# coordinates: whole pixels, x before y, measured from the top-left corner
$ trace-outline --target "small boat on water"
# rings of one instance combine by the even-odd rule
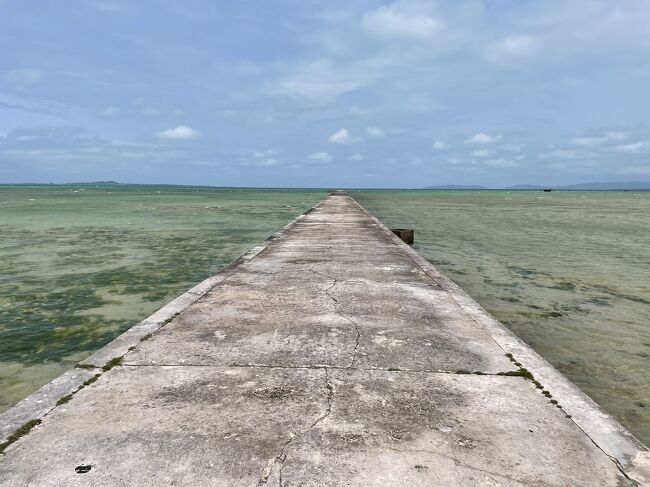
[[[552,190],[552,188],[544,188],[543,191],[546,192],[551,192]]]

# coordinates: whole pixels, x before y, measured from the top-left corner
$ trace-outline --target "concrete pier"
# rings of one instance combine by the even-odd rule
[[[650,482],[648,450],[558,372],[347,195],[334,194],[218,274],[188,292],[84,361],[84,368],[75,369],[0,416],[0,426],[5,439],[25,422],[33,428],[7,447],[0,459],[0,486],[263,486],[641,486]]]

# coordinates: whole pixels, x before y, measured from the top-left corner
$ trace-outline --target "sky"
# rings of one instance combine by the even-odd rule
[[[36,182],[49,183],[112,180],[119,182],[279,187],[418,187],[449,184],[477,184],[496,188],[519,183],[554,185],[596,181],[650,180],[650,3],[646,0],[511,0],[385,1],[363,0],[168,1],[70,0],[63,2],[0,0],[0,183]]]

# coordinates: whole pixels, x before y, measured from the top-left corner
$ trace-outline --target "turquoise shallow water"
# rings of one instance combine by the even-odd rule
[[[352,191],[355,198],[390,226],[410,226],[416,229],[416,249],[474,296],[478,301],[641,438],[650,444],[650,213],[650,193],[619,192],[392,191]],[[21,188],[0,187],[0,410],[6,409],[202,279],[209,276],[324,197],[325,191],[212,189],[156,187],[120,187],[92,188],[58,187]]]
[[[9,407],[67,369],[164,304],[230,262],[321,199],[324,191],[211,189],[156,187],[116,187],[94,188],[57,187],[0,187],[0,411]]]
[[[390,226],[407,226],[415,229],[415,248],[473,296],[487,309],[584,390],[606,410],[615,416],[647,445],[650,441],[650,192],[584,192],[490,191],[405,191],[352,191],[353,196],[371,212]]]

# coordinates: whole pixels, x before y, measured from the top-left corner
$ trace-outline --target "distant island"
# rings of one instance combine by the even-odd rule
[[[547,186],[524,184],[515,185],[496,189],[515,190],[540,190],[552,188],[554,190],[573,190],[577,191],[598,190],[613,191],[617,190],[644,191],[650,191],[650,182],[646,181],[625,181],[623,182],[596,182],[576,184],[571,185],[555,186],[551,185]],[[458,190],[482,190],[493,189],[478,185],[443,185],[439,186],[428,186],[422,189]]]

